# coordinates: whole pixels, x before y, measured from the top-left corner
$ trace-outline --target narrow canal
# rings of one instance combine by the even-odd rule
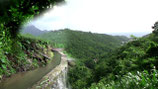
[[[29,71],[15,74],[11,76],[12,77],[6,79],[0,83],[0,89],[27,89],[31,87],[37,82],[44,76],[48,73],[58,65],[59,65],[61,60],[61,56],[58,52],[54,52],[54,56],[51,62],[46,65],[45,67],[41,67],[34,70]]]

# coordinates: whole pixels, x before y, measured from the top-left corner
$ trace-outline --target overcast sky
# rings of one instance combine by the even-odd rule
[[[157,12],[158,6],[158,0],[66,0],[66,4],[65,4],[61,6],[55,6],[54,9],[50,10],[40,17],[31,23],[42,30],[52,30],[59,29],[68,28],[76,30],[88,31],[100,33],[107,33],[136,32],[150,32],[152,31],[151,27],[158,19],[158,10]]]

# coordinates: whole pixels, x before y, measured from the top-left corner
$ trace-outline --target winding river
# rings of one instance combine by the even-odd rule
[[[46,65],[45,67],[41,67],[34,70],[29,71],[15,74],[11,76],[12,77],[6,79],[0,83],[0,89],[27,89],[31,87],[37,82],[44,76],[57,66],[59,64],[60,64],[61,59],[61,55],[57,52],[54,52],[54,56],[51,62]]]

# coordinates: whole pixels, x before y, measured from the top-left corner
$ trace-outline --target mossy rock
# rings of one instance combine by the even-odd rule
[[[74,61],[70,60],[68,60],[68,65],[72,67],[76,65]]]

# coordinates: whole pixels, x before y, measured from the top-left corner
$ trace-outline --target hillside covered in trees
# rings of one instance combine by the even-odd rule
[[[57,3],[64,0],[43,0],[39,1],[35,0],[7,0],[2,3],[2,0],[0,3],[1,10],[0,13],[1,17],[0,18],[0,80],[18,72],[34,69],[40,66],[44,66],[47,62],[43,56],[42,57],[40,53],[51,56],[50,51],[50,45],[53,45],[55,47],[61,47],[65,48],[66,53],[72,57],[76,59],[75,62],[76,66],[70,67],[68,74],[68,80],[73,89],[158,89],[158,69],[157,71],[158,63],[158,22],[155,23],[153,27],[154,30],[152,34],[139,38],[133,37],[133,40],[127,43],[126,43],[129,39],[125,37],[119,36],[112,36],[104,34],[98,34],[89,32],[73,31],[68,29],[57,31],[55,31],[40,35],[42,39],[51,41],[51,44],[46,41],[41,41],[41,39],[31,38],[26,37],[28,36],[22,36],[18,33],[21,26],[29,19],[39,15],[39,14],[44,12],[44,10],[50,8]]]
[[[155,89],[158,87],[158,83],[157,68],[158,67],[157,60],[157,49],[158,43],[157,28],[157,24],[155,23],[153,27],[154,29],[153,33],[150,34],[143,37],[139,38],[133,36],[131,41],[127,42],[129,38],[123,37],[115,37],[103,34],[99,34],[87,32],[76,31],[68,30],[70,29],[64,30],[56,31],[42,35],[42,37],[53,41],[57,44],[63,44],[66,52],[72,57],[76,58],[75,62],[76,64],[75,66],[71,67],[68,73],[69,78],[68,79],[73,89],[84,89],[82,88],[89,89],[117,89],[115,88],[122,89],[143,89]],[[125,41],[124,45],[121,41]]]
[[[87,51],[92,51],[91,53],[97,54],[96,53],[100,54],[102,53],[97,51],[101,50],[99,51],[103,50],[107,52],[113,50],[113,49],[118,47],[129,40],[129,38],[122,36],[112,36],[104,34],[98,34],[89,32],[75,31],[68,29],[62,29],[64,30],[51,31],[51,32],[40,35],[39,37],[46,40],[52,41],[55,47],[64,47],[67,52],[71,54],[72,53],[74,53],[73,56],[78,56],[74,54],[76,54],[76,53],[81,55],[83,55],[79,57],[83,57],[85,55],[85,56],[89,55],[90,56],[89,52],[86,52]],[[96,51],[98,52],[95,52]],[[87,55],[86,54],[87,53]]]
[[[141,38],[139,38],[133,37],[132,41],[131,41],[116,49],[100,56],[98,57],[99,61],[94,61],[93,59],[89,59],[90,56],[84,56],[84,59],[76,61],[77,66],[70,68],[69,75],[69,81],[73,88],[74,89],[84,89],[82,88],[89,89],[156,89],[158,88],[158,84],[157,67],[158,67],[157,60],[158,44],[157,27],[157,23],[153,26],[154,30],[153,33],[148,35]],[[77,56],[74,57],[78,58],[82,58],[81,55],[76,53]],[[108,51],[106,50],[101,53],[105,53]],[[86,51],[90,53],[92,52],[90,51]],[[71,54],[74,55],[73,51]]]
[[[89,32],[75,31],[68,29],[63,29],[65,30],[54,31],[40,35],[41,38],[52,41],[56,46],[57,47],[64,47],[67,54],[71,56],[72,57],[76,58],[76,63],[77,65],[71,68],[70,67],[69,75],[69,79],[73,89],[81,89],[84,87],[90,86],[90,84],[96,81],[100,81],[98,80],[102,77],[101,73],[100,74],[98,73],[102,71],[106,73],[107,69],[106,71],[104,71],[100,69],[97,70],[96,67],[101,61],[106,60],[107,57],[109,57],[109,54],[113,52],[115,49],[120,47],[129,40],[129,38],[122,36],[109,36],[111,35],[93,33]],[[104,69],[104,65],[99,65],[102,66]],[[96,75],[99,74],[99,77]],[[113,63],[112,60],[111,62]]]
[[[158,54],[157,56],[158,48],[157,50],[158,42],[157,30],[155,29],[151,35],[145,36],[141,38],[136,38],[132,41],[128,43],[116,50],[111,54],[109,54],[110,56],[104,60],[97,64],[96,68],[97,74],[97,76],[101,76],[100,80],[99,81],[101,82],[93,83],[89,89],[101,88],[102,89],[109,89],[113,88],[122,89],[157,89],[158,87],[158,85],[157,66],[158,68],[157,59]],[[103,71],[104,69],[104,73]],[[105,71],[106,69],[106,73]]]

